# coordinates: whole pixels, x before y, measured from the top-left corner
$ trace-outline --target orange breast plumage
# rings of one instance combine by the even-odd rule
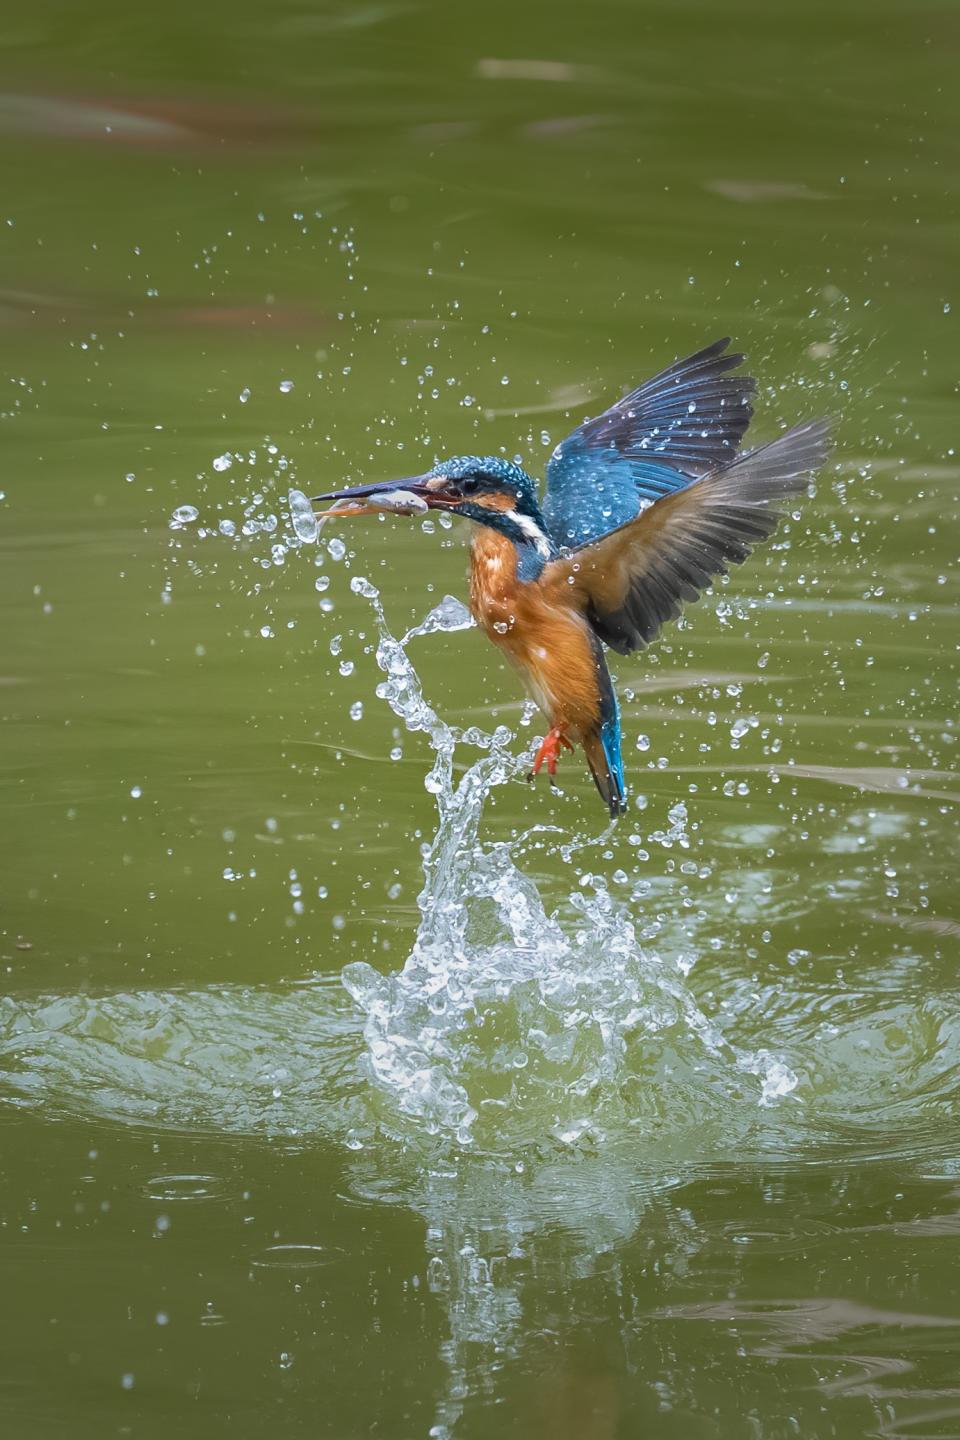
[[[517,573],[516,550],[511,540],[486,526],[478,529],[471,551],[470,608],[476,622],[521,672],[531,696],[551,723],[576,740],[599,723],[600,699],[594,641],[584,617],[563,602],[564,594],[555,586],[544,586],[540,581],[520,582]]]

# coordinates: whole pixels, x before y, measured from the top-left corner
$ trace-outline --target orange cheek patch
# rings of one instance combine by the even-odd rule
[[[513,496],[500,492],[492,492],[473,499],[473,503],[477,504],[484,508],[494,511],[505,512],[514,509],[516,501]]]

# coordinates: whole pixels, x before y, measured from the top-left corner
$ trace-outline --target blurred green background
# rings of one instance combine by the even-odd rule
[[[492,5],[169,2],[158,11],[41,1],[0,21],[0,366],[3,790],[0,1040],[0,1424],[12,1436],[504,1436],[939,1437],[960,1427],[958,1221],[956,783],[958,56],[956,7],[881,3]],[[837,452],[799,519],[647,654],[618,663],[635,811],[611,838],[580,762],[566,766],[560,795],[510,784],[492,796],[484,832],[502,840],[540,822],[588,846],[584,863],[529,845],[514,857],[562,916],[589,869],[600,870],[644,939],[687,972],[695,1001],[732,1041],[784,1057],[800,1084],[745,1132],[695,1083],[678,1100],[661,1074],[644,1131],[595,1147],[469,1161],[375,1117],[358,1018],[338,979],[348,960],[398,970],[417,936],[421,849],[437,829],[427,746],[375,698],[374,617],[350,576],[374,580],[395,634],[465,583],[464,535],[397,518],[341,531],[349,552],[271,551],[284,529],[284,493],[412,472],[450,451],[518,453],[537,475],[558,438],[648,373],[728,332],[761,382],[756,437],[815,412],[837,416]],[[410,642],[428,697],[453,724],[519,723],[516,682],[475,631]],[[690,821],[684,858],[668,834],[678,801]],[[197,523],[169,528],[181,505],[197,507]],[[277,529],[232,537],[251,516]]]

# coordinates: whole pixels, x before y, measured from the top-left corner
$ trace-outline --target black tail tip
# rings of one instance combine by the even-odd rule
[[[627,801],[625,789],[618,766],[614,767],[611,763],[604,746],[601,733],[597,731],[584,736],[582,742],[589,769],[599,794],[607,807],[612,819],[618,819],[627,809]],[[619,737],[617,737],[617,748],[619,751]]]
[[[607,801],[608,808],[611,819],[616,820],[622,817],[627,812],[627,798],[625,793],[619,791],[608,796],[604,797]]]

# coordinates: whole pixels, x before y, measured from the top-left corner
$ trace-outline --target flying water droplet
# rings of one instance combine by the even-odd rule
[[[401,642],[403,646],[412,638],[438,632],[456,632],[473,627],[475,623],[467,607],[455,597],[446,594],[441,601],[430,611],[421,623],[408,631]]]
[[[316,542],[319,531],[318,522],[311,501],[301,490],[291,489],[288,493],[288,499],[291,521],[295,534],[302,544],[312,544]]]
[[[194,505],[183,505],[178,507],[173,511],[170,523],[170,528],[176,529],[188,524],[192,523],[198,519],[199,515],[199,510]]]

